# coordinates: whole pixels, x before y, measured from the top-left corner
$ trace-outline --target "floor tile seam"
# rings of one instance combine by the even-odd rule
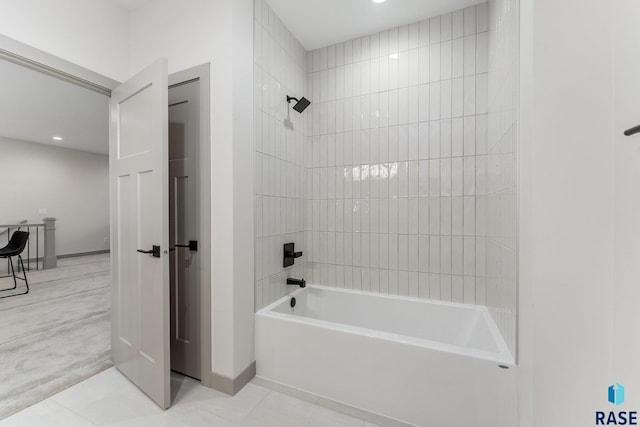
[[[99,424],[94,423],[94,422],[87,418],[81,415],[81,414],[57,401],[54,398],[59,392],[47,398],[47,400],[49,400],[53,402],[57,405],[61,407],[75,415],[77,417],[85,421],[94,426],[99,426]],[[81,381],[80,382],[75,384],[74,386],[80,383]],[[72,386],[68,388],[67,389],[67,390],[72,387],[74,387]]]
[[[261,387],[266,390],[267,390],[267,392],[253,408],[247,414],[242,420],[242,422],[237,425],[241,426],[243,425],[245,421],[251,419],[251,415],[258,410],[259,407],[263,405],[266,399],[273,393],[278,393],[274,390],[272,390],[265,387],[259,386],[257,387]]]
[[[254,407],[241,418],[239,422],[232,420],[220,414],[212,413],[214,415],[218,417],[226,420],[237,426],[243,426],[244,422],[250,419],[251,414],[255,412],[256,410],[264,401],[271,392],[271,390],[265,389],[269,392],[261,397]],[[232,396],[232,398],[236,396]]]

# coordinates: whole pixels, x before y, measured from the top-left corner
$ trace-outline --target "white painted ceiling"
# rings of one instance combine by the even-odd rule
[[[136,10],[136,9],[149,2],[151,0],[112,0],[116,3],[122,7],[130,11]]]
[[[4,60],[0,61],[0,136],[15,139],[104,154],[108,154],[108,97],[85,88]],[[61,136],[63,141],[53,141],[52,136]]]
[[[486,0],[387,0],[383,3],[374,3],[370,0],[266,0],[276,14],[303,46],[307,50],[311,50],[374,33],[390,28],[411,23],[457,10],[476,4],[481,3]]]
[[[307,50],[312,50],[398,26],[408,24],[484,2],[485,0],[387,0],[382,3],[375,3],[370,0],[266,0],[276,14],[303,46]],[[134,11],[152,0],[111,0],[129,11]]]

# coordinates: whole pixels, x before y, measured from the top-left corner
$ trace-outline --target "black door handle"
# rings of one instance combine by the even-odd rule
[[[198,242],[190,239],[189,244],[185,245],[179,244],[175,244],[176,247],[180,247],[189,248],[189,250],[193,251],[197,251],[198,249]]]
[[[160,246],[156,245],[152,245],[152,250],[144,250],[138,249],[137,252],[147,254],[152,254],[153,257],[160,258]]]
[[[637,126],[636,126],[626,130],[624,133],[625,136],[630,136],[636,133],[640,132],[640,125],[639,125]]]

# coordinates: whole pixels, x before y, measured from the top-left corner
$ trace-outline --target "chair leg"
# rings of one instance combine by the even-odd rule
[[[14,268],[12,260],[10,258],[14,281],[14,288],[6,289],[2,291],[9,290],[17,288],[17,279],[24,280],[26,287],[26,291],[21,293],[15,294],[10,295],[0,296],[0,299],[7,298],[15,296],[24,295],[29,293],[29,288],[26,273],[23,262],[22,257],[18,255],[19,262],[23,272],[24,278],[16,277]]]
[[[11,267],[12,274],[14,283],[14,285],[12,288],[0,289],[0,292],[3,291],[15,290],[17,287],[17,282],[14,267],[11,257],[8,257],[9,263]]]
[[[24,278],[24,281],[26,286],[26,290],[25,294],[29,292],[29,287],[27,278],[26,274],[26,270],[23,263],[23,259],[22,259],[21,255],[18,255],[22,269]]]

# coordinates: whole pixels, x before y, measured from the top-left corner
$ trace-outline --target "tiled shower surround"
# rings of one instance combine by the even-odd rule
[[[487,152],[488,27],[487,3],[480,5],[313,51],[307,54],[307,83],[313,103],[311,125],[305,131],[312,139],[307,161],[309,177],[305,194],[307,201],[307,240],[310,251],[306,275],[313,283],[385,293],[478,304],[486,304],[486,178]]]
[[[263,0],[255,0],[254,36],[254,88],[255,198],[255,308],[259,309],[289,292],[285,277],[303,277],[307,250],[305,244],[304,185],[307,169],[304,164],[305,147],[310,143],[304,136],[304,116],[292,110],[288,111],[286,95],[297,96],[306,93],[306,52]],[[297,259],[295,266],[286,269],[282,268],[283,243],[295,242],[297,251],[303,250],[305,256]]]
[[[504,99],[507,89],[501,85],[502,95],[489,94],[489,7],[486,3],[305,53],[264,0],[256,0],[255,19],[256,149],[256,310],[289,292],[285,277],[303,277],[311,283],[384,293],[493,306],[492,315],[506,317],[503,301],[511,299],[510,265],[516,262],[508,245],[495,237],[503,231],[502,218],[514,218],[511,199],[503,197],[507,188],[515,194],[515,187],[487,170],[489,165],[506,161],[500,153],[497,131],[490,133],[489,97]],[[282,269],[282,243],[296,241],[296,249],[305,252],[293,268]],[[286,95],[307,97],[313,104],[301,115],[287,107]],[[502,45],[494,50],[494,64],[508,53]],[[502,207],[509,211],[488,219],[488,208],[494,212]],[[496,26],[496,37],[501,37],[508,29]],[[493,20],[500,15],[495,7]]]

